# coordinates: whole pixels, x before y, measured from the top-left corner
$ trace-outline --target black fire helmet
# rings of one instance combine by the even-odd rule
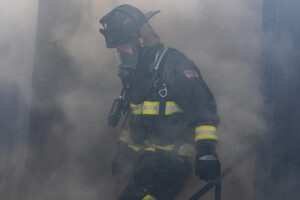
[[[160,10],[154,11],[144,14],[138,9],[128,4],[118,6],[115,8],[100,19],[100,24],[102,24],[103,28],[98,30],[104,35],[106,42],[107,48],[115,48],[126,43],[131,40],[135,32],[139,34],[139,29],[151,18],[155,15],[160,12]]]

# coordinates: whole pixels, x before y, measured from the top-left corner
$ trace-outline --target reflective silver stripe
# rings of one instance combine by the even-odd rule
[[[197,127],[195,131],[196,131],[195,134],[195,141],[196,141],[204,139],[211,139],[218,140],[217,131],[216,132],[216,127],[212,126],[201,126]]]
[[[155,106],[145,105],[142,107],[143,112],[145,110],[157,110],[158,111],[159,110],[159,106]]]
[[[182,113],[183,111],[175,102],[171,101],[167,101],[166,104],[165,115],[170,115],[174,113]]]
[[[200,135],[198,136],[203,135],[216,135],[216,131],[208,130],[203,130],[196,132],[196,136],[197,136]]]
[[[141,110],[141,105],[140,104],[138,105],[132,105],[131,107],[132,111],[139,110]]]
[[[170,115],[174,113],[182,113],[183,111],[180,107],[175,105],[176,106],[166,106],[165,113],[165,115]]]
[[[145,101],[142,105],[140,103],[139,105],[131,104],[131,109],[133,114],[136,115],[143,114],[154,115],[158,115],[159,113],[159,108],[160,102],[157,101],[153,102],[149,101]],[[166,104],[165,111],[165,115],[170,115],[174,113],[182,113],[183,111],[175,102],[171,101],[167,101]]]
[[[174,111],[177,110],[181,110],[180,107],[176,106],[166,106],[166,110],[170,110]]]
[[[159,111],[159,105],[160,103],[158,101],[154,102],[148,101],[144,101],[142,105],[140,103],[139,105],[131,104],[132,114],[136,115],[145,114],[154,115],[158,115]]]

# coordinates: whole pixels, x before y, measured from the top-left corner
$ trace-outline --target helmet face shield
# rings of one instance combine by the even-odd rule
[[[123,13],[113,12],[111,12],[102,18],[100,21],[103,27],[103,29],[99,29],[100,33],[105,37],[106,44],[108,48],[114,48],[129,40],[131,36],[131,34],[125,32],[122,24],[123,22],[126,18]]]
[[[106,29],[99,29],[99,31],[105,38],[106,43],[108,48],[113,48],[108,45],[109,44],[113,44],[115,43],[114,40],[116,37],[115,38],[115,33],[114,31],[110,31]]]

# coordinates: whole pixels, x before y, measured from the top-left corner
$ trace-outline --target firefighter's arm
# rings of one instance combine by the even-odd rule
[[[204,81],[199,70],[192,61],[184,57],[184,55],[178,54],[174,60],[172,70],[168,66],[166,73],[166,78],[168,81],[168,85],[177,98],[177,102],[184,111],[185,119],[189,122],[189,126],[195,129],[195,145],[197,153],[195,165],[196,173],[200,179],[211,180],[220,174],[220,164],[215,149],[218,141],[217,130],[217,126],[219,122],[219,119],[214,98],[211,92]]]

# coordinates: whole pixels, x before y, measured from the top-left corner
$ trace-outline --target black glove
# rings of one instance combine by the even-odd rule
[[[221,169],[220,162],[217,155],[215,151],[215,150],[217,142],[218,141],[206,139],[208,140],[199,140],[196,145],[197,154],[195,162],[195,172],[196,176],[199,176],[199,179],[207,181],[212,180],[219,176],[220,176],[220,171]]]
[[[210,154],[212,155],[200,155],[196,157],[195,166],[195,172],[198,177],[199,175],[199,179],[207,181],[212,180],[220,176],[220,163],[218,158],[217,155]]]

